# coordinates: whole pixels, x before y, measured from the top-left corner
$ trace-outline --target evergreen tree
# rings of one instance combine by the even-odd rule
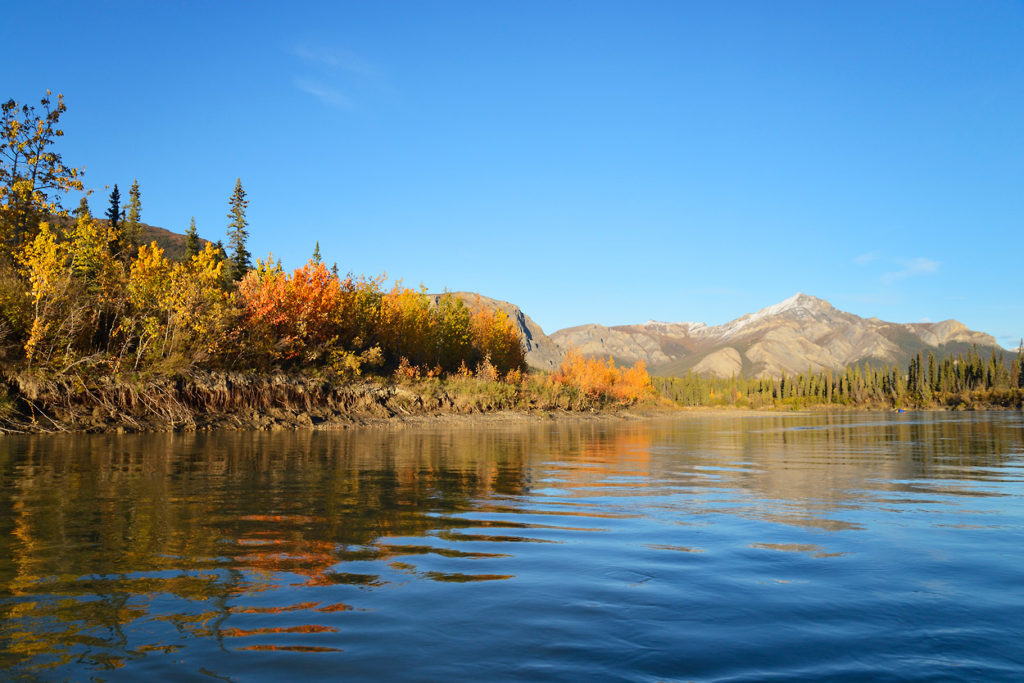
[[[936,359],[933,353],[929,350],[927,359],[928,367],[927,374],[928,372],[928,386],[931,391],[935,391],[939,390],[936,363]]]
[[[321,253],[320,250],[319,243],[318,240],[315,244],[315,248],[313,254],[312,259],[314,263],[318,264],[322,263]]]
[[[240,178],[238,178],[229,202],[230,208],[228,216],[230,220],[228,227],[228,242],[232,252],[229,260],[230,280],[238,282],[251,267],[251,256],[246,246],[248,237],[246,213],[248,202]]]
[[[130,252],[134,253],[135,249],[139,246],[141,237],[141,195],[137,179],[134,179],[129,192],[129,200],[126,209],[123,228],[124,240],[125,245],[129,248]]]
[[[1019,347],[1017,360],[1018,362],[1018,369],[1017,386],[1022,389],[1024,389],[1024,340],[1022,340]]]
[[[76,218],[87,217],[91,217],[91,211],[89,206],[87,197],[83,196],[80,201],[79,205],[72,213]]]
[[[184,257],[186,261],[199,253],[199,239],[197,233],[194,216],[190,219],[190,225],[186,233],[185,255]]]
[[[110,223],[111,228],[116,228],[118,227],[121,214],[120,209],[120,194],[116,182],[109,196],[109,200],[110,204],[106,213],[106,217]]]

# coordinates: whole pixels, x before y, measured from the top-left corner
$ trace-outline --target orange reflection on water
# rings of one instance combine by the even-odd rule
[[[269,634],[296,633],[314,633],[337,632],[337,628],[321,625],[308,624],[306,625],[284,627],[269,627],[249,629],[229,628],[219,630],[221,635],[227,637],[244,637]]]

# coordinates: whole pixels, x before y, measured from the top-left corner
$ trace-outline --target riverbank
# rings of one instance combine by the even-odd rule
[[[522,422],[564,419],[625,419],[673,413],[675,408],[653,399],[631,406],[593,400],[569,387],[553,386],[536,377],[517,384],[471,377],[393,379],[373,378],[351,381],[281,374],[259,375],[253,373],[197,372],[186,376],[123,378],[102,377],[85,380],[76,376],[50,378],[24,373],[0,377],[0,433],[111,432],[116,433],[164,431],[338,429],[369,427],[395,428],[410,425],[435,424],[465,425],[486,422]]]
[[[576,420],[623,420],[693,414],[735,415],[858,410],[893,411],[892,406],[820,404],[749,407],[731,405],[683,407],[656,396],[629,405],[592,399],[571,387],[553,385],[540,377],[528,377],[518,384],[472,377],[426,378],[367,378],[351,381],[295,375],[216,372],[197,372],[182,376],[125,378],[101,377],[87,381],[77,376],[46,378],[28,373],[0,375],[0,434],[24,433],[103,432],[112,433],[227,430],[339,430],[357,427],[392,429],[429,425],[466,426]],[[995,402],[967,395],[962,401],[910,408],[914,410],[1019,410],[1019,401]]]

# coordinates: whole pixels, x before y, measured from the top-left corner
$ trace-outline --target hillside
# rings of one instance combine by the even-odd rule
[[[163,228],[142,223],[141,244],[148,244],[154,241],[164,250],[166,256],[174,260],[181,260],[185,253],[186,236]],[[204,248],[209,241],[199,237],[200,249]]]
[[[549,337],[562,349],[574,346],[586,355],[611,356],[621,363],[632,363],[643,359],[654,375],[680,375],[689,371],[721,377],[742,374],[749,376],[792,374],[810,370],[835,369],[865,362],[904,365],[915,353],[931,351],[939,356],[964,352],[976,344],[983,352],[1002,351],[993,336],[969,329],[958,321],[948,320],[936,323],[891,323],[838,310],[822,299],[799,293],[784,301],[718,326],[689,322],[666,323],[653,321],[643,324],[608,327],[592,324],[559,330]]]
[[[155,241],[159,247],[164,250],[165,255],[172,260],[180,261],[185,254],[186,236],[161,227],[140,223],[141,232],[140,237],[140,243],[147,245]],[[65,229],[69,230],[73,227],[75,219],[71,217],[51,216],[48,220],[52,223]],[[93,217],[99,225],[107,226],[109,222],[105,219]],[[200,250],[204,248],[210,241],[199,237]]]

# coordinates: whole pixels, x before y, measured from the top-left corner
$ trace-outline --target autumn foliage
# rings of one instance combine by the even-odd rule
[[[382,278],[373,279],[335,276],[321,263],[311,261],[289,275],[271,260],[261,261],[239,283],[237,294],[242,312],[239,330],[239,357],[254,367],[323,365],[356,374],[370,367],[394,370],[402,366],[422,370],[423,374],[452,373],[465,366],[473,367],[486,359],[504,373],[523,369],[525,360],[518,332],[505,315],[481,307],[472,312],[463,301],[447,293],[434,300],[423,292],[397,285],[385,293],[381,288]]]
[[[135,236],[139,221],[138,184],[134,184],[128,218],[118,225],[116,185],[109,221],[94,220],[84,198],[73,220],[60,205],[63,193],[83,189],[79,170],[67,166],[49,147],[63,134],[56,126],[65,107],[59,95],[54,105],[47,92],[41,111],[5,102],[0,118],[0,360],[52,373],[174,373],[194,368],[270,371],[297,370],[351,377],[368,371],[432,376],[485,370],[486,377],[517,378],[526,366],[518,330],[504,313],[445,294],[437,297],[397,284],[385,291],[384,278],[342,277],[319,261],[319,244],[314,259],[289,273],[270,257],[251,268],[245,244],[245,195],[239,179],[231,203],[233,257],[209,243],[202,251],[194,234],[183,261],[171,259],[156,244],[137,246]]]
[[[503,376],[525,370],[524,352],[516,328],[504,313],[481,306],[470,307],[449,293],[436,297],[398,285],[384,292],[382,278],[340,277],[315,260],[289,273],[271,258],[258,262],[236,285],[226,278],[224,253],[212,245],[182,262],[170,260],[156,244],[142,246],[127,260],[113,250],[119,242],[117,230],[86,215],[63,231],[44,224],[20,255],[21,274],[14,286],[28,290],[28,297],[9,292],[10,323],[20,325],[24,356],[29,366],[63,371],[73,367],[102,367],[106,371],[175,371],[194,367],[267,370],[320,368],[351,377],[367,371],[392,372],[403,366],[415,375],[437,376],[484,365]]]
[[[642,360],[629,368],[617,368],[612,359],[586,358],[574,348],[570,348],[558,370],[550,377],[553,384],[577,389],[590,399],[599,400],[610,400],[623,405],[629,405],[654,395],[651,379]]]
[[[342,301],[339,280],[322,264],[309,263],[288,275],[269,258],[266,262],[258,260],[256,266],[244,276],[238,286],[238,296],[243,312],[243,331],[245,355],[260,364],[287,364],[297,362],[314,362],[330,351],[337,340],[338,314]]]

